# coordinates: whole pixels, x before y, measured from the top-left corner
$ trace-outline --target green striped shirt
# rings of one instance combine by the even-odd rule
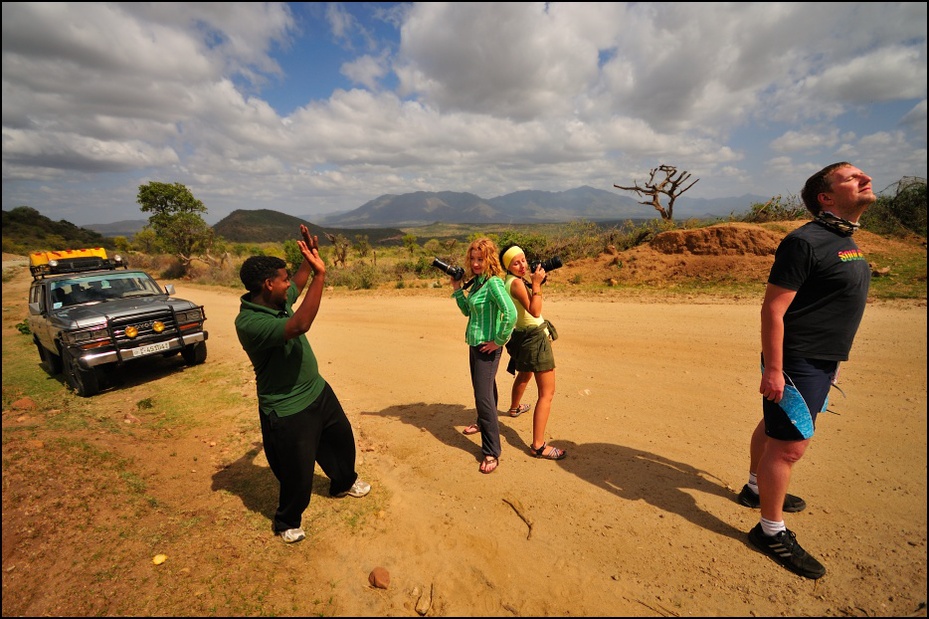
[[[465,296],[463,289],[455,290],[452,295],[462,313],[469,318],[465,333],[465,339],[469,346],[476,346],[493,340],[498,346],[504,346],[508,340],[515,325],[517,314],[516,308],[509,294],[505,288],[503,279],[495,275],[485,279],[478,279],[471,288],[471,292]]]

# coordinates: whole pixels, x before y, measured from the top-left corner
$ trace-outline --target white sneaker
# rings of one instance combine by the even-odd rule
[[[298,542],[304,540],[306,536],[304,531],[300,528],[295,528],[282,531],[280,535],[283,541],[288,544]]]
[[[369,493],[371,489],[371,485],[369,483],[359,480],[357,480],[349,490],[335,495],[340,498],[347,496],[351,496],[357,498],[363,497]]]

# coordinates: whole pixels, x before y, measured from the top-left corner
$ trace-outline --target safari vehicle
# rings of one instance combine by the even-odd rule
[[[33,276],[29,294],[29,326],[42,363],[50,374],[56,375],[63,372],[68,386],[80,396],[89,397],[98,393],[109,371],[126,363],[156,355],[170,356],[179,353],[187,365],[202,364],[206,359],[208,334],[204,329],[205,313],[203,307],[176,297],[173,285],[162,287],[143,270],[131,270],[120,256],[109,257],[104,248],[30,253],[30,270]]]

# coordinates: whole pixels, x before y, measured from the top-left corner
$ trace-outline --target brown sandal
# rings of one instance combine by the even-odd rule
[[[499,464],[498,458],[491,456],[485,456],[479,468],[480,472],[484,474],[489,474],[496,470],[496,469]]]
[[[480,427],[475,423],[470,424],[470,425],[463,429],[462,433],[466,435],[472,435],[480,432]]]

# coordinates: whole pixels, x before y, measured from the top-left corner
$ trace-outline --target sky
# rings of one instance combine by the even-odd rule
[[[2,3],[2,210],[28,205],[47,217],[82,226],[148,218],[136,202],[139,187],[150,182],[183,183],[207,209],[203,217],[211,226],[235,210],[269,209],[310,219],[352,210],[381,195],[428,191],[470,192],[487,199],[522,190],[562,191],[586,185],[636,198],[613,185],[643,184],[658,165],[671,165],[699,180],[684,196],[707,199],[746,195],[796,197],[806,178],[832,162],[849,161],[873,177],[875,191],[885,190],[905,176],[927,176],[927,3],[463,3],[139,3]]]

